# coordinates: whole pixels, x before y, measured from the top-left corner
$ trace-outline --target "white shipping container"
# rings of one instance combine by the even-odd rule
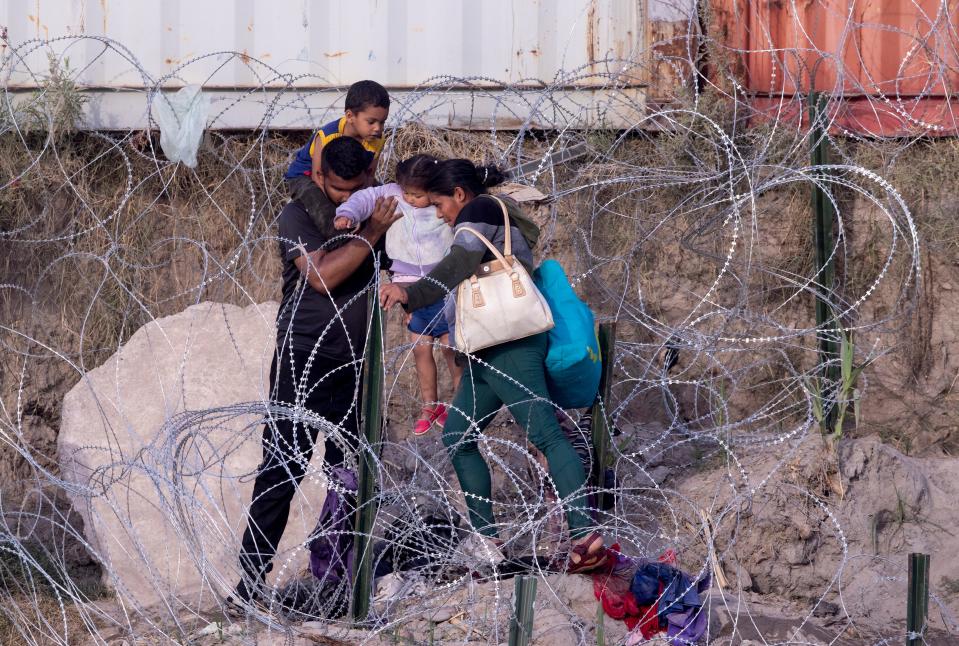
[[[276,0],[161,0],[0,0],[0,30],[4,33],[2,79],[8,93],[34,92],[49,70],[48,54],[68,63],[72,75],[91,95],[87,128],[133,128],[146,126],[151,92],[199,84],[213,96],[210,128],[307,128],[342,110],[341,97],[349,83],[369,77],[383,83],[398,100],[393,119],[421,118],[435,124],[472,128],[515,127],[530,120],[534,128],[604,122],[613,127],[628,127],[642,117],[647,80],[642,64],[646,37],[646,0],[361,0],[342,1]],[[546,85],[558,90],[548,96],[535,90]]]

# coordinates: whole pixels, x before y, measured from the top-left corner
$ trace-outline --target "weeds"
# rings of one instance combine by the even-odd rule
[[[48,64],[49,74],[43,82],[39,91],[27,100],[14,112],[16,125],[27,134],[35,132],[49,135],[53,139],[59,140],[76,132],[82,120],[84,108],[88,99],[74,80],[68,56],[60,59],[52,53],[48,53]]]
[[[75,607],[73,599],[90,601],[104,597],[107,592],[98,580],[73,580],[66,565],[54,561],[46,550],[35,544],[14,541],[9,543],[0,542],[0,646],[18,646],[23,643],[41,643],[51,638],[51,631],[61,634],[64,643],[70,643],[74,634],[86,634],[86,628]]]
[[[56,599],[63,590],[69,590],[80,598],[90,600],[102,597],[107,593],[98,578],[71,578],[67,564],[55,561],[47,550],[29,542],[14,542],[8,543],[0,543],[0,590],[21,595],[36,595]]]
[[[820,427],[822,434],[834,444],[843,437],[845,418],[851,405],[857,427],[860,420],[860,404],[861,394],[858,388],[859,377],[872,361],[871,359],[860,365],[855,364],[855,345],[852,331],[840,329],[840,371],[838,383],[832,385],[833,391],[832,395],[823,391],[829,387],[821,376],[804,377],[804,382],[812,400],[813,415]],[[830,401],[835,408],[835,414],[831,429],[828,422],[828,408]]]

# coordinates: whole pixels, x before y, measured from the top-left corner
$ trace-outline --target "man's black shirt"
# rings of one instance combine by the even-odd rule
[[[322,232],[299,202],[294,200],[286,205],[278,218],[280,246],[283,264],[283,278],[282,301],[277,320],[278,343],[309,351],[317,345],[317,354],[347,362],[362,358],[368,322],[367,293],[360,293],[369,286],[374,276],[374,263],[372,253],[338,286],[328,295],[319,293],[309,285],[294,263],[294,259],[301,255],[301,248],[307,252],[322,249],[329,252],[347,243],[350,239],[332,227],[336,206],[327,199],[323,207]],[[377,253],[382,243],[373,248]]]

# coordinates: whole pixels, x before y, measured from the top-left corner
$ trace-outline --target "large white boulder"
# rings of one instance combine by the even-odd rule
[[[144,326],[104,364],[86,374],[64,399],[58,445],[61,473],[74,505],[84,518],[84,533],[104,568],[104,579],[123,599],[145,608],[163,601],[175,607],[208,605],[234,584],[238,575],[237,553],[251,496],[254,473],[261,459],[262,410],[267,400],[277,304],[272,302],[243,308],[219,303],[202,303]],[[325,494],[319,467],[323,451],[319,449],[295,499],[272,577],[282,577],[307,565],[308,553],[301,545],[315,525]]]

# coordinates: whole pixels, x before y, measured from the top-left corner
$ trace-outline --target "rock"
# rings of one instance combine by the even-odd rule
[[[649,472],[648,471],[650,479],[658,485],[663,484],[672,471],[670,467],[663,465],[652,468]]]
[[[768,482],[751,494],[748,508],[723,492],[728,488],[728,470],[723,466],[678,478],[675,486],[697,507],[735,505],[734,534],[720,527],[717,533],[718,550],[732,586],[724,595],[735,593],[751,605],[750,620],[766,615],[763,637],[772,644],[772,637],[793,639],[791,631],[801,626],[810,642],[829,643],[846,619],[890,634],[901,627],[901,594],[906,576],[906,554],[913,551],[934,554],[955,554],[959,548],[959,539],[948,529],[959,525],[957,470],[959,459],[907,456],[873,436],[844,438],[833,451],[824,451],[819,433],[810,433],[784,462],[781,455],[754,456],[744,460],[743,468],[755,477],[762,473]],[[845,497],[825,495],[824,471],[836,472],[837,462],[842,474]],[[959,561],[946,558],[939,561],[945,576],[959,578]],[[774,607],[755,608],[756,600],[789,599],[789,612]],[[959,601],[943,597],[943,606],[955,614]],[[740,639],[759,639],[744,632],[744,622],[739,622]],[[817,620],[802,626],[799,618],[814,615]],[[843,603],[827,603],[837,591]],[[826,626],[820,634],[813,634],[816,624]],[[733,536],[736,544],[726,547]]]
[[[24,415],[22,421],[23,436],[33,450],[42,454],[44,448],[53,446],[56,441],[57,432],[48,422],[44,417],[33,415]]]
[[[736,598],[730,594],[711,590],[708,594],[705,605],[709,614],[709,624],[711,628],[710,633],[716,635],[721,633],[725,628],[733,623],[733,618],[731,608],[735,608],[736,602]]]
[[[577,633],[573,628],[568,616],[554,609],[541,609],[537,608],[534,613],[532,642],[533,646],[578,646],[580,642]]]
[[[548,587],[570,611],[585,621],[594,622],[596,615],[598,604],[594,591],[591,577],[579,575],[561,575],[555,574],[547,577],[539,583],[540,590],[544,590]]]
[[[808,557],[806,544],[799,542],[789,542],[781,551],[781,558],[787,563],[791,565],[799,565],[808,563]]]
[[[244,404],[261,404],[267,397],[276,303],[244,307],[204,302],[175,315],[149,323],[136,332],[120,350],[99,367],[89,372],[64,398],[58,448],[60,468],[75,509],[82,515],[84,532],[104,570],[104,583],[128,600],[146,607],[165,599],[175,606],[209,603],[211,591],[220,595],[237,582],[237,552],[253,487],[253,475],[261,459],[260,425]],[[281,577],[303,567],[307,556],[299,545],[313,528],[326,492],[314,471],[295,498],[273,576]]]
[[[840,611],[840,605],[825,600],[821,600],[813,611],[813,616],[818,617],[829,617],[838,615]]]
[[[753,581],[751,575],[742,565],[737,562],[734,562],[731,567],[726,568],[726,574],[731,576],[734,583],[734,589],[740,589],[744,591],[748,591],[753,589]]]
[[[347,646],[355,644],[364,644],[364,646],[378,646],[390,643],[390,633],[379,635],[366,631],[348,628],[342,625],[311,621],[302,624],[293,630],[296,637],[296,644],[306,644],[311,645],[320,644],[328,646]],[[264,643],[261,636],[255,643],[259,646]],[[274,632],[277,637],[289,638],[282,634]],[[276,641],[277,646],[284,642]]]
[[[808,520],[805,516],[798,513],[794,513],[790,515],[790,520],[796,529],[800,539],[807,540],[811,538],[813,534],[813,530]]]
[[[454,606],[445,606],[437,609],[428,611],[423,613],[423,617],[430,622],[435,623],[440,623],[448,621],[454,616],[458,614],[461,614],[462,610]]]

